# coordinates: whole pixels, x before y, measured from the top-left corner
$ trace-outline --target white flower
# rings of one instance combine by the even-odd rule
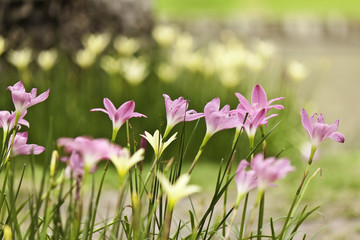
[[[143,137],[149,142],[153,149],[157,158],[159,158],[163,152],[171,142],[173,142],[176,138],[177,133],[176,133],[169,138],[166,142],[163,142],[162,136],[159,132],[159,130],[156,130],[154,134],[155,135],[152,135],[146,131],[145,130],[145,135],[140,135]]]
[[[195,185],[188,185],[190,179],[190,175],[188,174],[184,174],[180,176],[174,184],[171,184],[169,181],[162,173],[158,172],[156,175],[162,187],[164,192],[166,193],[169,203],[169,205],[173,207],[177,201],[178,202],[181,199],[187,196],[200,191],[200,187],[199,187]]]
[[[20,70],[22,70],[26,68],[31,61],[32,59],[32,50],[29,48],[25,48],[21,50],[12,50],[9,52],[8,61],[13,65]]]
[[[164,62],[159,65],[156,72],[158,76],[162,81],[170,83],[175,81],[177,76],[177,71],[175,67],[170,64]]]
[[[131,156],[129,151],[127,148],[123,148],[123,149],[115,151],[114,152],[110,154],[110,159],[111,161],[114,165],[118,173],[120,178],[123,178],[130,169],[137,163],[143,160],[144,149],[141,148]]]
[[[250,51],[247,55],[245,65],[246,63],[247,68],[252,71],[257,72],[258,72],[264,69],[264,64],[263,60],[259,54],[250,53]]]
[[[100,61],[100,67],[107,73],[111,75],[114,74],[120,73],[122,68],[122,63],[121,59],[118,59],[108,55],[104,56],[103,56]]]
[[[184,34],[180,34],[176,39],[175,44],[175,50],[184,51],[190,51],[192,50],[194,45],[194,41],[192,35],[191,35],[187,33],[182,33]]]
[[[168,26],[162,25],[164,26],[157,26],[153,29],[152,34],[153,37],[157,44],[164,47],[171,45],[174,41],[176,37],[176,31],[174,27]]]
[[[114,41],[114,47],[119,54],[125,56],[131,56],[140,49],[141,46],[140,41],[134,38],[129,38],[125,36],[117,36]]]
[[[3,38],[0,34],[0,57],[4,51],[5,51],[7,42],[5,38]]]
[[[52,50],[41,51],[38,56],[37,58],[37,62],[41,68],[45,71],[47,71],[51,69],[54,65],[56,61],[57,57],[57,51],[54,49],[50,49]]]
[[[273,56],[276,52],[276,48],[274,44],[272,42],[268,41],[262,41],[260,40],[256,42],[255,48],[256,52],[262,56],[263,58],[267,59]]]
[[[301,62],[297,61],[292,61],[288,64],[287,69],[287,73],[291,79],[297,82],[300,82],[304,80],[308,75],[308,71],[306,67]]]
[[[147,70],[147,65],[144,59],[140,58],[127,58],[129,59],[124,59],[123,64],[123,73],[126,80],[131,84],[136,85],[142,82],[146,77],[148,73]]]
[[[91,67],[94,63],[96,58],[96,55],[95,55],[87,49],[81,49],[76,53],[75,58],[76,63],[82,68],[87,68]]]
[[[85,36],[82,40],[82,42],[85,48],[90,52],[95,55],[97,55],[104,51],[105,47],[106,48],[110,41],[110,37],[111,38],[109,33],[103,33],[99,34],[90,34]]]

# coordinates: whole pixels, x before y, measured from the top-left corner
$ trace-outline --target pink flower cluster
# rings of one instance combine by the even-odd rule
[[[290,172],[296,169],[290,165],[290,161],[286,158],[275,160],[275,157],[264,158],[263,154],[259,153],[253,159],[250,164],[246,160],[242,160],[239,165],[236,174],[235,180],[239,196],[245,194],[256,188],[257,188],[261,191],[263,191],[270,186],[274,186],[274,182],[279,179],[283,178]],[[251,165],[250,171],[245,169],[250,165]]]
[[[188,102],[182,98],[177,99],[173,101],[165,94],[164,94],[166,109],[167,123],[173,126],[182,121],[190,121],[203,117],[204,115],[207,129],[206,134],[210,136],[221,130],[235,128],[244,128],[248,135],[253,137],[258,127],[263,124],[267,124],[267,120],[277,115],[276,113],[266,117],[266,115],[270,109],[275,108],[280,110],[284,109],[282,105],[270,105],[275,101],[284,99],[283,97],[277,98],[267,101],[267,97],[265,91],[260,85],[256,85],[252,91],[251,104],[247,101],[245,97],[239,93],[234,94],[238,97],[240,102],[235,110],[230,110],[230,106],[226,105],[220,109],[220,98],[215,98],[206,104],[204,108],[204,114],[198,113],[194,110],[186,111],[187,109]],[[246,119],[244,119],[247,113],[248,115]]]
[[[21,129],[21,125],[29,127],[29,123],[24,118],[27,112],[28,108],[43,101],[47,99],[49,94],[49,90],[37,96],[37,89],[33,88],[28,94],[25,89],[24,84],[20,81],[13,85],[6,88],[11,91],[12,98],[15,108],[15,112],[0,111],[0,126],[3,130],[4,139],[9,136],[9,133],[14,129],[16,132],[15,137],[13,140],[13,136],[9,137],[8,149],[10,156],[35,154],[36,155],[42,153],[45,149],[44,147],[33,144],[27,144],[28,132],[17,132]]]

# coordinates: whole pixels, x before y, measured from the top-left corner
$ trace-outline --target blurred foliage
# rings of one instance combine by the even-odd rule
[[[331,14],[336,13],[352,19],[358,20],[360,11],[360,2],[355,0],[340,1],[336,0],[319,0],[315,1],[307,0],[293,0],[289,1],[285,0],[269,0],[265,1],[259,0],[253,0],[249,1],[243,0],[228,0],[225,2],[221,0],[154,0],[155,4],[154,9],[159,16],[165,16],[169,18],[173,18],[185,20],[190,16],[196,18],[207,16],[225,18],[229,16],[236,16],[247,15],[253,13],[271,19],[277,20],[281,19],[288,14],[307,13],[314,14],[321,17],[327,17],[329,13]]]
[[[232,109],[237,107],[238,100],[233,93],[239,92],[249,99],[253,87],[257,84],[262,84],[270,99],[282,96],[287,98],[279,103],[285,106],[285,111],[270,111],[276,113],[280,116],[270,120],[266,132],[280,120],[281,123],[269,138],[268,153],[274,155],[281,151],[282,147],[286,148],[286,156],[298,154],[300,144],[306,136],[305,132],[297,132],[301,127],[299,114],[300,108],[296,94],[299,84],[307,75],[305,67],[298,62],[287,63],[283,60],[272,42],[260,40],[243,43],[230,30],[223,31],[218,38],[206,43],[197,42],[196,37],[180,30],[177,26],[156,26],[153,32],[153,39],[132,38],[125,36],[112,37],[108,34],[85,35],[83,41],[84,48],[74,53],[69,53],[58,48],[47,51],[25,50],[17,51],[5,48],[5,52],[0,58],[0,69],[1,75],[0,88],[4,90],[8,86],[22,79],[28,91],[33,87],[38,88],[38,93],[50,88],[50,98],[29,111],[27,117],[31,125],[29,141],[46,146],[50,131],[53,145],[58,137],[73,137],[81,135],[111,138],[111,123],[107,115],[98,112],[90,113],[90,109],[103,107],[103,98],[109,98],[117,108],[125,101],[133,99],[136,103],[136,111],[147,115],[148,119],[131,119],[131,136],[139,147],[141,135],[145,130],[152,133],[158,128],[163,133],[166,123],[165,107],[162,94],[166,93],[173,99],[182,96],[190,100],[190,108],[202,113],[206,103],[216,97],[220,97],[222,106],[229,103]],[[226,130],[214,136],[206,150],[204,158],[214,161],[229,157],[234,130]],[[195,132],[186,159],[192,159],[205,133],[205,121],[201,119]],[[13,110],[10,94],[3,93],[0,98],[3,109]],[[240,141],[239,155],[243,157],[249,150],[247,138],[244,133]],[[185,140],[188,141],[196,122],[185,122]],[[121,127],[117,141],[124,146],[126,142],[125,127]],[[173,131],[183,132],[180,123]]]

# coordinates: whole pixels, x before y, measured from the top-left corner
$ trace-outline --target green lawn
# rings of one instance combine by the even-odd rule
[[[236,16],[240,16],[245,13],[252,13],[273,19],[280,19],[285,15],[291,13],[311,13],[322,17],[326,17],[330,14],[339,14],[352,19],[360,19],[360,2],[355,0],[347,0],[343,1],[335,0],[319,0],[315,1],[305,0],[253,0],[249,1],[241,0],[154,0],[154,9],[158,16],[165,16],[168,18],[182,19],[183,20],[189,17],[196,18],[209,17],[223,18],[231,15]]]

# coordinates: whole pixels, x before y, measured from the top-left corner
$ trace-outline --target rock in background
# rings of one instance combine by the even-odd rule
[[[149,34],[153,23],[151,11],[152,0],[27,0],[20,1],[8,0],[0,0],[0,34],[10,40],[10,47],[15,48],[20,48],[26,46],[31,46],[39,49],[48,48],[58,44],[69,50],[79,48],[81,43],[81,37],[88,33],[106,32],[126,34],[132,36],[136,36]]]

